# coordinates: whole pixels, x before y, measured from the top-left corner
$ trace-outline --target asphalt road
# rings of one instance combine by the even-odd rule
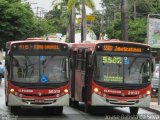
[[[2,83],[0,87],[0,120],[154,120],[159,120],[160,118],[160,116],[155,113],[153,113],[143,109],[139,109],[138,115],[136,116],[131,116],[129,110],[129,108],[109,108],[102,110],[98,110],[96,115],[94,114],[89,114],[84,112],[84,105],[82,104],[80,104],[79,108],[65,107],[64,106],[63,114],[61,115],[56,115],[51,112],[53,111],[47,111],[44,109],[27,109],[25,108],[21,109],[18,115],[11,114],[9,109],[5,106],[4,89],[4,80],[2,80]],[[105,111],[105,115],[104,112],[102,115],[102,111]]]

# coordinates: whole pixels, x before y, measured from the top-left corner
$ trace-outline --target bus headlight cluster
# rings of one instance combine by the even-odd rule
[[[69,90],[68,89],[64,89],[63,92],[59,93],[61,94],[56,94],[56,96],[57,98],[63,96],[64,96],[64,95],[69,93]]]
[[[15,91],[12,87],[10,90],[11,94],[12,93]]]
[[[95,93],[103,97],[106,97],[107,95],[108,94],[104,93],[101,91],[96,87],[92,90],[95,92]]]
[[[141,95],[139,95],[139,100],[140,98],[144,98],[152,93],[151,92],[149,89],[145,94]]]
[[[98,88],[94,88],[94,92],[96,93],[100,90]]]
[[[145,93],[148,95],[152,94],[151,93],[151,91],[149,90]]]
[[[23,94],[20,94],[17,92],[12,88],[10,89],[10,93],[14,94],[16,96],[23,97]]]

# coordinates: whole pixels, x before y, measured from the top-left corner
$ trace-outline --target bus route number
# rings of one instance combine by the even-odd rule
[[[122,60],[121,57],[113,57],[103,56],[103,58],[102,58],[104,65],[105,63],[116,64],[122,64]]]

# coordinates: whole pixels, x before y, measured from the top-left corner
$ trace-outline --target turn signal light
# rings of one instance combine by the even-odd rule
[[[98,88],[94,88],[94,92],[96,92],[96,93],[100,90]]]
[[[13,93],[15,90],[11,88],[10,91],[11,92]]]

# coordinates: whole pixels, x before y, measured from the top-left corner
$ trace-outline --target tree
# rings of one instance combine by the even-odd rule
[[[0,43],[1,47],[5,48],[5,43],[10,40],[18,40],[25,39],[29,37],[35,37],[44,35],[46,32],[47,31],[52,31],[53,29],[49,27],[49,22],[40,18],[35,18],[34,14],[32,10],[28,4],[22,3],[21,4],[21,0],[0,0],[0,23],[1,21],[0,28]]]
[[[137,18],[147,17],[147,15],[151,13],[154,14],[152,13],[157,14],[159,14],[160,10],[160,0],[130,0],[129,2],[130,6],[129,8],[130,14],[130,18],[133,18],[133,16]]]
[[[100,39],[100,33],[103,33],[104,32],[102,28],[104,26],[102,24],[103,20],[102,22],[102,17],[103,17],[101,13],[97,11],[98,12],[92,13],[95,15],[95,19],[92,26],[91,25],[91,30],[95,33],[97,41],[98,40]]]
[[[59,5],[55,5],[52,10],[47,13],[45,17],[46,20],[49,21],[50,25],[54,28],[54,32],[65,34],[66,34],[66,27],[68,22],[68,18],[65,18],[69,16],[65,16],[63,12],[64,10],[65,12],[64,8],[61,9]]]
[[[75,23],[74,25],[75,19],[72,19],[75,17],[72,17],[73,14],[76,14],[72,12],[76,11],[75,10],[75,6],[77,8],[81,8],[77,6],[83,5],[82,6],[82,17],[81,32],[81,41],[86,40],[86,33],[87,31],[86,26],[87,28],[86,19],[86,10],[85,6],[87,6],[92,9],[94,10],[95,8],[95,4],[94,6],[93,0],[68,0],[68,5],[69,13],[72,13],[71,16],[72,20],[71,18],[70,21],[71,19],[70,23],[72,23],[71,27],[70,29],[73,31],[70,31],[71,36],[73,33],[74,35],[74,30],[75,32],[74,28],[71,28],[76,26],[75,25]]]
[[[146,43],[147,31],[146,32],[147,26],[147,19],[140,19],[132,20],[133,19],[129,20],[129,27],[128,32],[129,36],[128,40],[132,42]],[[109,38],[115,38],[120,39],[121,37],[121,24],[120,20],[116,20],[118,21],[114,21],[114,23],[112,23],[108,28],[107,26],[106,33],[107,33]]]
[[[22,39],[26,37],[26,35],[25,33],[31,29],[28,28],[31,28],[33,22],[32,17],[33,19],[33,12],[29,9],[27,8],[29,7],[24,4],[22,4],[17,0],[12,1],[12,4],[10,0],[1,0],[0,3],[0,22],[1,20],[0,29],[1,27],[0,32],[1,36],[0,37],[1,41],[0,42],[3,46],[3,47],[5,46],[5,42],[9,40],[13,40]]]
[[[81,42],[84,42],[82,41],[86,40],[87,29],[86,16],[86,11],[85,4],[87,6],[93,10],[95,10],[95,4],[94,6],[93,0],[81,0],[82,8],[82,18],[81,31]]]
[[[128,41],[128,17],[129,19],[128,12],[128,0],[121,0],[121,19],[122,29],[121,27],[122,35],[122,40],[127,41]]]

